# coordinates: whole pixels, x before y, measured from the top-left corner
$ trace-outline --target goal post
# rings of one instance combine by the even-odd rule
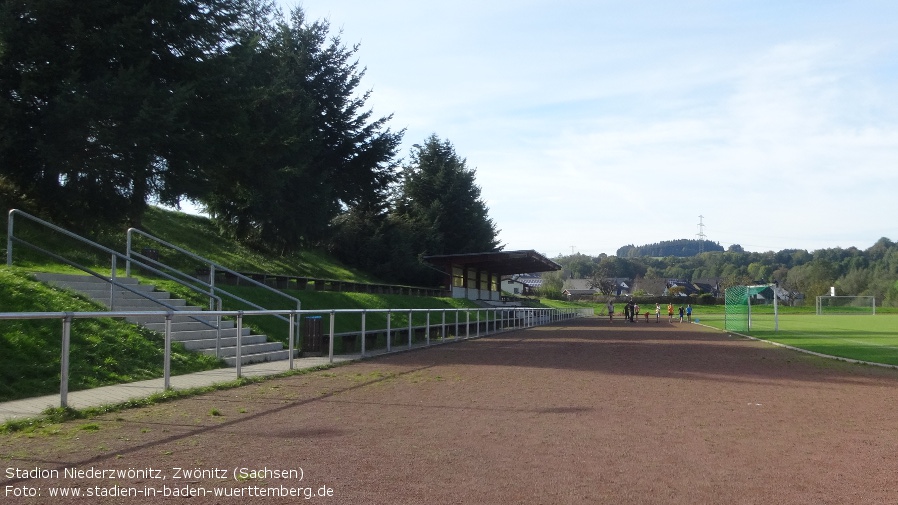
[[[850,295],[850,296],[826,296],[816,296],[816,315],[875,315],[876,311],[875,296]]]
[[[754,330],[767,330],[778,331],[778,302],[774,284],[747,286],[743,285],[730,287],[725,290],[725,321],[724,326],[726,330],[748,332]]]

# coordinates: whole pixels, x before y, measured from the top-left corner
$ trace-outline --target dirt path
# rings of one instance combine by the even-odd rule
[[[343,504],[574,503],[898,503],[898,402],[898,372],[824,360],[686,324],[625,323],[586,319],[365,361],[332,369],[53,427],[42,432],[0,437],[5,503],[170,503],[164,493],[198,493],[189,503],[296,502],[297,498],[257,497],[265,493],[332,494],[312,501]],[[135,497],[50,498],[52,488],[76,488],[103,494],[137,493]],[[15,498],[6,487],[36,489],[40,497]],[[88,472],[125,470],[123,477],[88,476]],[[213,492],[242,493],[243,498],[213,497]],[[202,470],[199,477],[186,477],[184,470]],[[73,467],[83,472],[79,478],[66,475]],[[36,468],[45,475],[26,478]]]

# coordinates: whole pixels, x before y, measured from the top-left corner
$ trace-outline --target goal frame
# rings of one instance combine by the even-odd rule
[[[837,296],[825,295],[816,296],[815,311],[816,315],[876,315],[876,305],[875,296],[867,295],[841,295]],[[824,310],[824,300],[850,300],[848,299],[861,300],[867,299],[870,301],[857,305],[851,305],[831,306],[836,308],[843,307],[870,308],[870,312],[862,312],[858,310],[852,311],[837,311],[839,310],[827,311]]]
[[[742,330],[750,332],[752,328],[752,298],[768,288],[773,290],[773,305],[774,327],[773,331],[778,332],[779,328],[778,309],[778,297],[776,293],[776,284],[747,285],[732,286],[725,290],[725,306],[724,327],[728,330]],[[736,321],[731,321],[730,312],[741,316],[743,305],[744,307],[744,327],[740,324],[742,317],[738,317]],[[731,297],[731,290],[737,292]],[[735,301],[732,305],[730,302],[731,299]],[[736,309],[731,311],[731,306]]]

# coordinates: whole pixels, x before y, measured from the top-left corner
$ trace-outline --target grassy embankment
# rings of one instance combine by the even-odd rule
[[[113,319],[75,321],[72,332],[71,377],[70,391],[162,376],[162,340],[159,335]],[[369,282],[378,280],[347,268],[320,252],[308,251],[277,258],[242,246],[220,236],[208,219],[151,208],[141,229],[235,270]],[[31,321],[0,321],[0,401],[58,393],[61,340],[61,322],[57,320]],[[85,299],[31,280],[28,273],[52,271],[73,272],[73,268],[17,245],[14,250],[14,267],[0,271],[0,310],[7,312],[97,311],[102,309]],[[284,291],[301,300],[303,310],[379,308],[404,309],[446,309],[475,307],[473,302],[458,299],[355,293],[320,292],[309,289]],[[64,257],[108,274],[111,268],[111,258],[94,252],[73,240],[38,230],[25,219],[16,220],[16,233],[50,250],[63,252]],[[294,309],[288,301],[262,289],[239,286],[221,286],[226,290],[270,309]],[[175,374],[218,367],[220,363],[215,359],[183,351],[175,345],[172,369]],[[248,318],[246,323],[275,340],[287,341],[287,324],[272,318]],[[89,237],[116,251],[125,251],[125,230],[108,230]],[[203,297],[167,281],[144,278],[149,282],[189,300],[193,305],[206,306],[207,302]],[[160,259],[190,273],[203,265],[160,249]],[[335,326],[338,333],[359,330],[360,317],[338,316]],[[386,315],[370,314],[365,326],[371,329],[386,328]],[[408,327],[407,313],[400,312],[390,315],[392,328]],[[413,325],[424,324],[425,314],[415,313]],[[227,310],[247,309],[236,302],[223,307]],[[124,275],[124,265],[118,262],[116,275]],[[545,306],[572,306],[562,302]],[[135,269],[134,276],[142,277]]]

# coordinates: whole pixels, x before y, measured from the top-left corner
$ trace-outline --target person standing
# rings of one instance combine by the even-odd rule
[[[634,315],[633,313],[634,318],[634,322],[638,322],[638,317],[640,312],[640,308],[638,304],[634,304]]]
[[[609,318],[609,322],[613,322],[614,309],[614,305],[613,300],[609,300],[607,305],[607,309]]]
[[[672,322],[673,316],[674,311],[672,303],[669,303],[667,307],[669,319],[669,322]]]
[[[686,312],[687,320],[690,324],[691,323],[692,315],[692,310],[691,304],[688,304],[686,308]]]
[[[655,313],[656,317],[656,323],[660,323],[660,318],[661,308],[660,303],[656,303]]]
[[[679,322],[682,323],[684,319],[684,309],[682,305],[681,305],[678,310],[679,312]]]

